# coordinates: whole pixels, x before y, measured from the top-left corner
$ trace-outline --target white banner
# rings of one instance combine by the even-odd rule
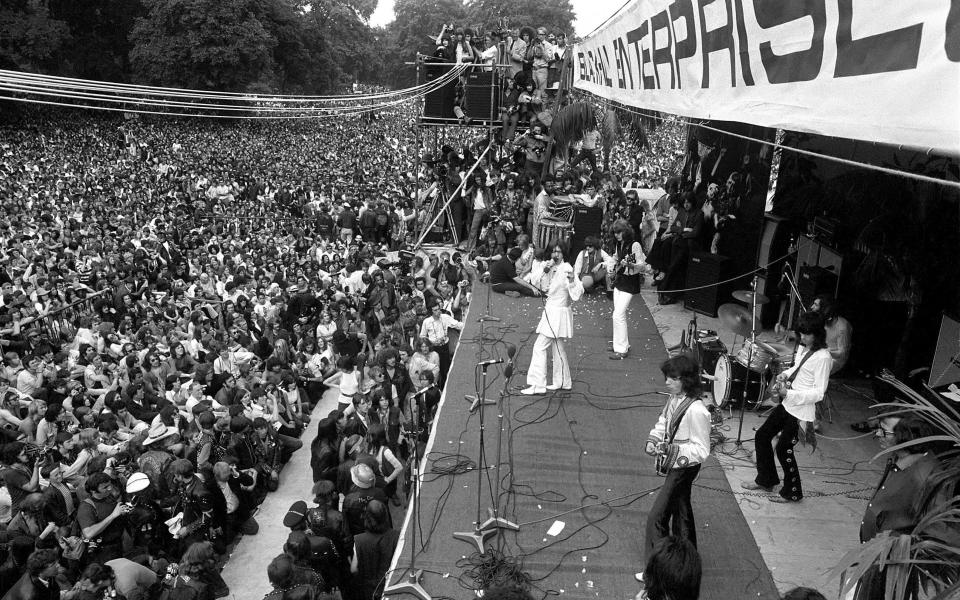
[[[574,48],[574,87],[627,105],[697,118],[735,121],[848,138],[906,145],[960,155],[960,0],[634,0],[599,30]]]

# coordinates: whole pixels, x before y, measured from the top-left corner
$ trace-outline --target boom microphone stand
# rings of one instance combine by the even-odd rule
[[[484,406],[491,403],[486,400],[486,382],[487,368],[492,364],[502,363],[503,359],[497,359],[482,362],[478,365],[482,370],[482,386],[473,405],[479,406],[480,425],[479,430],[479,449],[476,467],[477,471],[477,501],[476,518],[473,531],[463,532],[454,532],[453,537],[475,545],[479,553],[485,553],[484,544],[486,539],[495,534],[497,529],[501,527],[500,521],[493,515],[494,522],[490,524],[490,519],[481,523],[481,505],[483,481],[483,473],[486,468]],[[506,349],[511,360],[517,349],[511,345]],[[502,527],[518,529],[516,525],[503,520]],[[512,376],[512,363],[507,366]],[[502,413],[500,417],[502,424]]]
[[[421,600],[432,600],[432,598],[421,585],[423,570],[416,568],[416,559],[417,553],[416,549],[417,531],[419,527],[420,489],[421,465],[420,442],[419,438],[421,431],[418,427],[414,432],[415,470],[413,480],[413,511],[409,530],[411,531],[412,539],[410,545],[410,565],[407,569],[407,576],[396,583],[385,587],[383,591],[383,597],[395,593],[407,593],[417,597]]]
[[[499,516],[500,510],[500,486],[502,480],[500,474],[502,442],[504,423],[504,413],[509,410],[509,385],[513,375],[513,358],[516,353],[516,348],[511,345],[507,347],[510,360],[503,370],[504,382],[500,395],[501,399],[500,408],[498,416],[498,432],[495,468],[497,487],[494,497],[494,505],[490,512],[490,517],[479,526],[482,530],[506,529],[519,532],[519,526]]]

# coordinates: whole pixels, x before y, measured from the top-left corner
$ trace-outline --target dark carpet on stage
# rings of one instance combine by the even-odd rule
[[[630,599],[640,590],[632,575],[643,567],[644,522],[661,478],[654,473],[653,459],[642,453],[643,444],[665,401],[659,365],[667,355],[650,313],[638,296],[630,311],[631,355],[624,361],[608,360],[607,340],[611,339],[611,301],[601,294],[586,296],[575,305],[576,337],[567,345],[574,381],[573,390],[532,397],[519,395],[543,306],[539,299],[516,299],[490,293],[489,313],[502,320],[479,325],[476,318],[486,312],[488,286],[478,284],[453,365],[425,477],[417,533],[417,567],[425,571],[422,584],[433,597],[471,598],[481,572],[469,563],[474,550],[468,543],[450,537],[454,531],[470,531],[477,516],[477,471],[448,475],[430,471],[444,471],[457,462],[456,454],[478,461],[480,420],[462,397],[479,387],[478,361],[506,355],[506,343],[518,345],[517,369],[510,386],[514,391],[501,405],[504,416],[500,486],[496,482],[497,405],[485,408],[486,469],[481,490],[482,521],[499,489],[503,516],[520,525],[520,532],[507,531],[487,543],[518,562],[533,581],[535,598],[558,594],[562,597]],[[723,491],[694,487],[693,500],[704,570],[701,599],[779,598],[771,576],[716,459],[711,457],[696,483]],[[487,396],[495,399],[504,387],[503,364],[489,367]],[[400,579],[410,562],[410,527],[392,581]],[[565,524],[557,536],[546,534],[556,520]]]

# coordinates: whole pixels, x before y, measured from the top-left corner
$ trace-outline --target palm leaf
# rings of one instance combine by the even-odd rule
[[[596,119],[592,105],[586,102],[576,102],[561,109],[550,125],[550,133],[555,143],[555,147],[565,153],[568,146],[575,141],[582,138],[586,131],[596,126]]]
[[[621,128],[619,118],[616,111],[608,109],[604,113],[601,119],[601,124],[602,144],[605,152],[609,153],[617,142],[620,135]]]

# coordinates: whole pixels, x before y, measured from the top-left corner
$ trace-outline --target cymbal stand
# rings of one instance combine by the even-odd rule
[[[745,378],[743,390],[741,396],[741,400],[739,412],[739,422],[738,433],[736,441],[736,447],[739,448],[743,446],[742,437],[742,432],[750,377],[752,371],[751,367],[756,341],[757,295],[756,293],[758,280],[758,276],[755,274],[751,283],[752,295],[752,304],[750,345],[748,349],[748,353]],[[763,376],[761,372],[760,378],[762,384]],[[763,392],[761,384],[761,397]]]
[[[415,467],[413,482],[413,509],[409,530],[412,536],[410,544],[410,563],[407,569],[407,575],[396,583],[385,587],[383,591],[383,597],[396,593],[407,593],[417,597],[421,600],[432,600],[431,596],[422,586],[421,581],[424,570],[416,568],[416,560],[417,554],[416,545],[419,522],[421,470],[422,466],[421,459],[419,438],[421,430],[416,428],[414,437]]]

